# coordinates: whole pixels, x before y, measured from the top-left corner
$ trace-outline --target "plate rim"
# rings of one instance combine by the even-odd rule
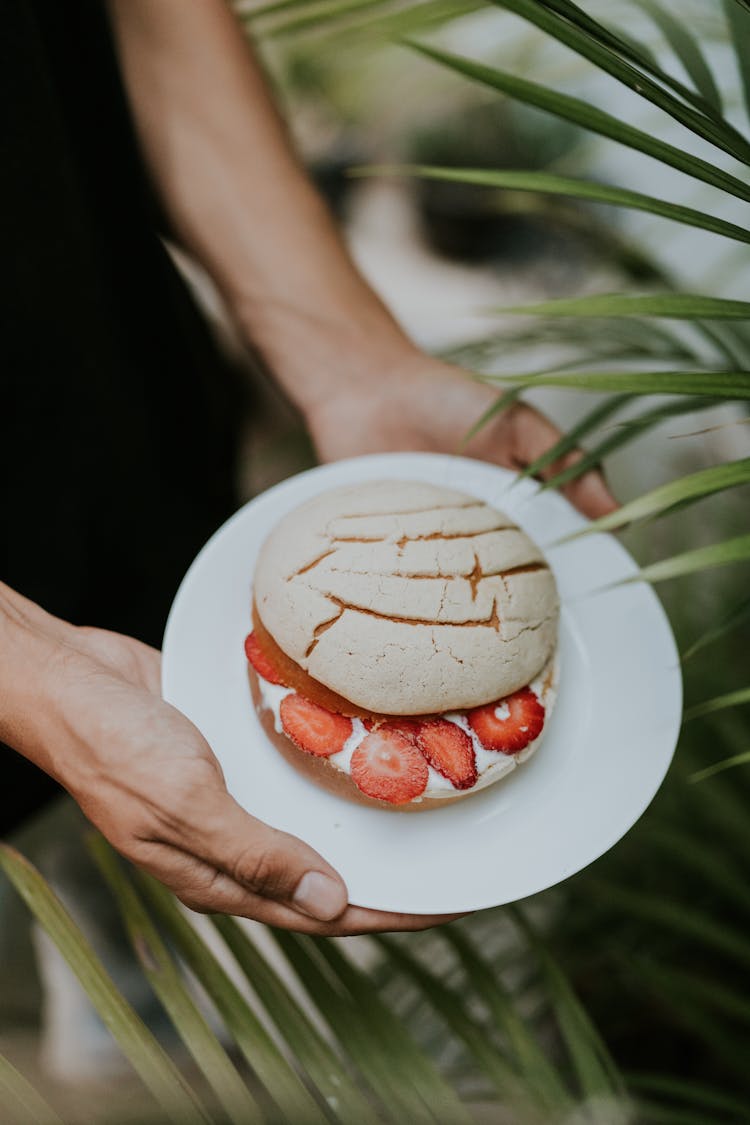
[[[172,637],[195,574],[206,565],[218,542],[260,502],[266,503],[276,496],[299,487],[299,481],[317,478],[322,484],[311,495],[324,490],[326,477],[336,477],[350,465],[376,471],[386,463],[394,468],[406,458],[411,466],[417,460],[435,467],[462,464],[473,469],[496,471],[505,483],[504,491],[515,483],[523,487],[522,500],[531,500],[541,492],[541,485],[529,478],[521,478],[513,470],[484,461],[456,455],[419,451],[367,454],[313,467],[294,474],[262,491],[244,503],[223,522],[204,543],[185,572],[172,602],[165,626],[162,647],[161,689],[163,698],[178,709],[172,689]],[[470,894],[465,902],[421,902],[418,909],[397,905],[386,905],[350,898],[351,905],[381,910],[407,911],[417,915],[439,914],[480,910],[522,901],[560,884],[598,860],[630,832],[648,809],[662,785],[672,763],[678,742],[683,710],[683,683],[678,649],[666,610],[652,585],[642,579],[628,583],[643,596],[657,619],[662,636],[671,652],[671,659],[663,665],[665,673],[671,673],[673,714],[664,741],[672,747],[663,757],[662,766],[632,806],[634,815],[625,829],[615,828],[601,848],[597,845],[585,862],[551,880],[543,878],[531,884],[520,898],[509,899],[497,896]],[[616,551],[625,577],[631,580],[641,569],[623,543],[609,533],[595,532],[590,539],[605,538]],[[580,528],[590,525],[591,521],[576,509],[558,492],[547,493],[564,502]],[[544,544],[536,534],[535,539],[545,552],[550,550],[556,540]]]

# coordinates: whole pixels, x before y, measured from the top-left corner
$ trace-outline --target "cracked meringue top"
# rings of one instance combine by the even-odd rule
[[[316,680],[358,706],[374,712],[397,715],[428,714],[479,706],[508,695],[530,682],[544,667],[556,646],[559,608],[555,580],[538,547],[504,513],[465,493],[423,482],[386,480],[331,489],[289,512],[270,533],[260,552],[254,582],[255,602],[262,623],[282,650]]]

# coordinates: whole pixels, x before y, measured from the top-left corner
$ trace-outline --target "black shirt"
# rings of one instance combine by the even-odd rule
[[[233,380],[159,238],[160,219],[137,148],[101,0],[0,0],[0,221],[2,232],[0,331],[0,578],[50,611],[73,622],[117,629],[158,646],[171,599],[184,571],[201,544],[234,507],[234,460],[237,401]],[[6,833],[53,790],[52,783],[10,750],[0,747],[0,834]]]

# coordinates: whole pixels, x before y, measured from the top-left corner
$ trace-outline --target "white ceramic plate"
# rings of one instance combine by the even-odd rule
[[[509,472],[474,460],[433,454],[404,453],[368,456],[314,469],[281,483],[241,508],[206,544],[184,578],[171,610],[164,642],[163,689],[165,698],[193,721],[208,740],[223,767],[231,794],[252,814],[307,841],[341,872],[354,905],[424,914],[465,911],[516,901],[560,882],[596,859],[622,837],[650,804],[670,764],[680,727],[682,698],[678,655],[666,615],[649,585],[640,582],[594,592],[638,570],[631,557],[613,537],[597,534],[557,547],[553,542],[587,522],[565,499]],[[426,480],[467,491],[506,511],[544,548],[562,597],[560,694],[539,752],[499,783],[450,807],[411,814],[362,806],[330,794],[298,774],[267,740],[251,702],[242,642],[250,629],[251,584],[257,552],[268,532],[285,513],[321,491],[344,484],[382,478]]]

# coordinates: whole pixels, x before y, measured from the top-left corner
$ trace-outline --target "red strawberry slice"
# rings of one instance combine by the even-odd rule
[[[471,788],[477,781],[477,768],[475,754],[471,739],[457,724],[445,719],[439,718],[422,722],[419,728],[416,740],[418,746],[431,766],[450,781],[456,789],[462,790]]]
[[[511,755],[517,753],[538,737],[544,725],[545,709],[537,697],[527,686],[526,687],[505,698],[468,712],[467,717],[470,724],[485,749],[500,752]],[[497,717],[496,710],[504,705],[510,714],[505,718]]]
[[[352,732],[352,723],[350,719],[330,711],[296,693],[292,693],[284,697],[280,706],[280,716],[284,731],[299,748],[306,752],[317,756],[326,757],[341,751]]]
[[[254,633],[252,631],[247,637],[244,643],[245,653],[248,660],[259,676],[269,682],[280,685],[285,684],[278,670],[260,646]]]
[[[413,741],[402,732],[383,726],[368,734],[354,751],[351,762],[351,776],[361,791],[370,797],[394,804],[405,804],[422,794],[426,788],[429,774],[427,762]]]

